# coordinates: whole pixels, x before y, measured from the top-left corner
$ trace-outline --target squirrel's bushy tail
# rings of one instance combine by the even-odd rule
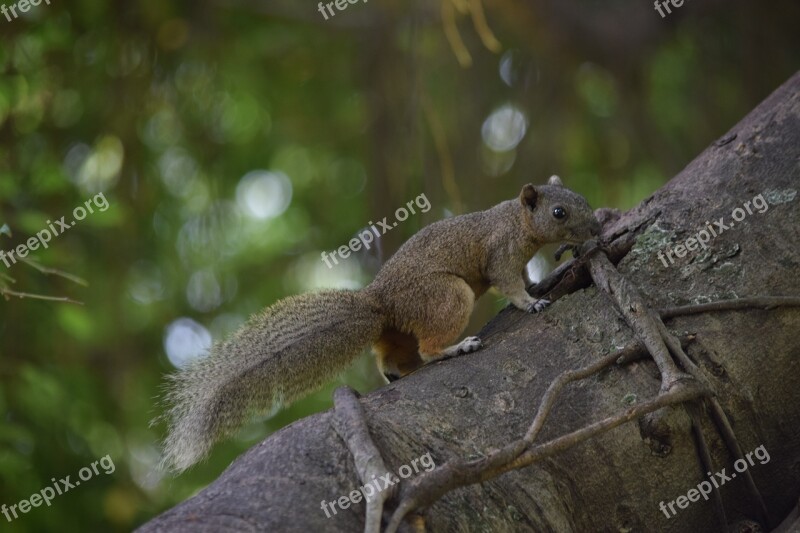
[[[164,443],[163,465],[176,471],[182,471],[206,456],[216,441],[233,433],[251,416],[271,412],[315,390],[347,368],[364,347],[379,338],[383,325],[383,316],[364,291],[331,290],[290,297],[276,303],[253,317],[229,339],[214,345],[208,357],[194,361],[169,377],[166,398],[169,408],[164,417],[169,421],[169,433]]]

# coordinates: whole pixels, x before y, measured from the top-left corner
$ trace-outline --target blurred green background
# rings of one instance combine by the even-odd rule
[[[482,209],[516,195],[521,186],[559,173],[568,186],[585,194],[593,206],[631,207],[661,186],[800,67],[800,6],[795,0],[775,2],[691,0],[662,20],[649,1],[511,0],[374,0],[353,4],[326,22],[313,2],[232,0],[208,2],[51,0],[10,21],[0,15],[0,249],[8,251],[102,192],[108,203],[29,256],[36,261],[0,268],[0,446],[0,504],[12,505],[60,479],[109,454],[116,466],[10,523],[0,516],[0,529],[16,531],[127,531],[198,491],[247,448],[293,420],[329,408],[332,388],[344,381],[365,392],[382,384],[368,355],[336,383],[268,420],[256,420],[236,438],[217,447],[209,461],[175,479],[156,470],[163,427],[150,428],[164,374],[238,326],[248,315],[286,295],[328,286],[360,287],[369,281],[383,260],[420,227],[447,216]],[[319,255],[345,244],[356,232],[424,193],[432,205],[385,235],[379,246],[327,269]],[[504,305],[496,293],[487,295],[469,327],[474,331]],[[17,297],[14,293],[70,298],[83,304]]]

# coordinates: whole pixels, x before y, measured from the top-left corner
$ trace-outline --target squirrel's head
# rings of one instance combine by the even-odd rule
[[[561,242],[571,244],[580,244],[599,234],[600,225],[594,215],[593,211],[584,197],[566,188],[557,175],[549,178],[548,185],[536,186],[527,183],[522,189],[519,200],[526,213],[533,234],[540,238],[544,237],[547,242]]]

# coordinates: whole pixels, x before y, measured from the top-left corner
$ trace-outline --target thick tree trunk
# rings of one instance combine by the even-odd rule
[[[635,246],[617,267],[656,308],[758,295],[800,295],[800,197],[800,77],[799,73],[660,190],[604,232],[640,231]],[[454,458],[477,457],[524,435],[549,384],[563,371],[583,366],[631,341],[632,331],[605,295],[592,287],[561,298],[539,316],[506,309],[482,331],[483,350],[428,366],[361,399],[372,436],[392,472],[429,452],[438,467]],[[689,417],[681,406],[667,414],[669,430],[654,437],[633,421],[527,468],[451,492],[424,512],[428,531],[714,531],[719,529],[712,502],[701,499],[680,509],[678,499],[709,477],[699,464]],[[749,468],[775,523],[791,512],[800,494],[800,315],[797,307],[704,313],[666,320],[672,332],[697,334],[686,350],[715,389],[745,454],[763,446],[770,461],[756,460]],[[362,531],[365,511],[363,501],[327,518],[320,501],[334,501],[360,486],[350,452],[334,429],[331,411],[305,418],[276,433],[233,463],[212,486],[142,527],[140,531],[349,531]],[[536,442],[544,442],[656,396],[661,378],[650,359],[611,369],[566,388]],[[720,489],[729,523],[760,516],[742,476],[734,477],[733,459],[707,413],[702,413],[702,431],[711,453],[714,469],[732,477]],[[669,259],[666,252],[711,225],[717,233],[703,248]],[[673,503],[676,514],[668,519],[659,507],[661,501]],[[719,234],[718,219],[730,227]],[[757,198],[760,194],[769,202],[766,210]]]

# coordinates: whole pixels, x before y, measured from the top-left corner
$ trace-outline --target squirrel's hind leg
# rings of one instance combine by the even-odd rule
[[[463,279],[453,276],[448,276],[443,279],[437,279],[430,294],[435,294],[437,298],[437,305],[429,307],[429,313],[423,319],[412,325],[412,330],[419,340],[419,354],[422,360],[426,363],[475,351],[483,345],[478,337],[469,337],[456,344],[453,344],[466,327],[473,309],[475,294],[468,284]]]
[[[374,344],[373,349],[377,356],[379,369],[390,382],[411,372],[426,363],[475,351],[483,345],[478,337],[469,337],[454,345],[467,325],[474,306],[475,294],[465,280],[452,274],[437,273],[415,281],[409,291],[393,297],[389,307],[396,329],[390,327],[385,329],[379,340]]]

